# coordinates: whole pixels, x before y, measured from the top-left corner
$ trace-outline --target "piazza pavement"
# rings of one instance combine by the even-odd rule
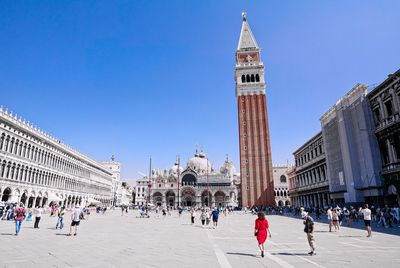
[[[268,216],[273,238],[266,240],[266,258],[260,257],[253,231],[255,216],[240,212],[220,217],[220,224],[217,229],[201,228],[198,216],[194,226],[190,225],[189,213],[184,213],[180,218],[176,211],[170,216],[163,217],[152,212],[150,218],[137,218],[139,212],[131,211],[122,217],[119,209],[102,214],[91,213],[88,220],[82,221],[76,237],[65,236],[69,231],[70,217],[66,214],[66,225],[63,230],[55,230],[56,217],[43,216],[40,225],[40,229],[33,229],[33,222],[24,222],[19,236],[14,236],[14,222],[0,221],[0,267],[156,267],[220,267],[224,268],[235,267],[282,267],[286,268],[297,267],[400,267],[400,253],[399,227],[381,232],[374,232],[372,238],[366,238],[366,233],[363,229],[343,227],[340,232],[329,233],[327,224],[322,222],[316,223],[315,232],[317,247],[317,256],[308,256],[309,249],[301,219],[283,216]]]

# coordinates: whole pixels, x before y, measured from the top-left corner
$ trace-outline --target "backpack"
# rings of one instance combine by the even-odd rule
[[[24,209],[18,209],[18,210],[16,214],[17,217],[24,217],[25,215],[24,211],[22,210]]]

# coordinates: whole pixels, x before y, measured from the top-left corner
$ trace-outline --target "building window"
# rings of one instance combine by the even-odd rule
[[[286,183],[287,181],[287,180],[286,176],[282,175],[280,178],[280,182],[282,183]]]
[[[255,78],[253,73],[251,76],[251,82],[255,82]]]
[[[245,75],[242,75],[241,78],[241,82],[244,83],[245,83],[245,78],[246,80]]]
[[[381,119],[380,112],[379,106],[377,109],[376,107],[373,111],[375,122],[377,125],[380,121]]]
[[[250,75],[248,75],[250,74],[246,75],[246,82],[250,82]]]
[[[159,188],[161,188],[161,184],[159,184]]]
[[[393,115],[393,112],[392,101],[390,100],[385,102],[385,106],[388,118],[389,117]]]
[[[256,82],[260,82],[260,78],[258,74],[256,74],[255,78]]]
[[[173,184],[171,184],[171,188],[173,188]]]

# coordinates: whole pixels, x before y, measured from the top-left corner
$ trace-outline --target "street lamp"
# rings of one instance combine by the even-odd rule
[[[180,206],[180,157],[178,154],[177,159],[178,157],[177,162],[177,180],[178,188],[177,197],[178,209]]]

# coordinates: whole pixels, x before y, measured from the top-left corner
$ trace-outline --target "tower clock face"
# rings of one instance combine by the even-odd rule
[[[238,63],[244,63],[259,62],[259,54],[256,52],[253,52],[249,53],[242,53],[238,54]]]

